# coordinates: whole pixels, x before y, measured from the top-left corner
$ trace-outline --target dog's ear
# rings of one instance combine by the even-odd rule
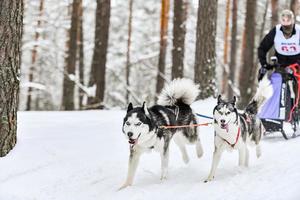
[[[221,95],[218,95],[217,102],[217,104],[219,104],[223,102],[222,98],[221,100]]]
[[[127,109],[127,113],[133,109],[133,106],[131,102],[130,102]]]
[[[232,101],[230,103],[234,105],[235,107],[236,101],[236,96],[234,96]]]
[[[143,110],[146,115],[146,116],[150,117],[150,114],[145,101],[144,103],[143,101],[143,107],[142,105]]]

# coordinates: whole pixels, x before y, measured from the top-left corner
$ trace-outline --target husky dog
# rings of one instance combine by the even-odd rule
[[[130,146],[130,152],[127,178],[121,189],[131,185],[132,185],[133,181],[141,154],[152,149],[159,152],[161,157],[161,180],[166,178],[169,158],[169,149],[170,141],[173,137],[175,142],[181,151],[184,162],[187,163],[189,159],[185,148],[185,144],[191,143],[196,145],[196,151],[199,158],[202,156],[203,152],[199,136],[196,127],[172,128],[164,128],[161,126],[171,126],[196,124],[197,122],[190,106],[195,100],[199,92],[198,85],[195,85],[191,80],[185,79],[175,79],[167,86],[163,90],[159,96],[158,100],[158,104],[148,108],[145,103],[140,107],[133,107],[131,103],[128,106],[127,113],[124,119],[122,130]]]
[[[215,175],[216,169],[220,160],[222,152],[225,150],[230,150],[235,149],[239,151],[239,166],[243,166],[248,167],[249,161],[249,151],[247,145],[250,144],[256,144],[256,155],[258,159],[261,156],[260,141],[264,131],[263,125],[260,119],[256,116],[258,110],[267,99],[272,96],[273,90],[270,81],[265,77],[259,85],[256,95],[254,97],[246,107],[244,111],[240,113],[237,110],[235,106],[236,100],[235,96],[232,101],[226,101],[222,100],[221,95],[218,96],[218,102],[213,112],[214,120],[215,137],[214,140],[215,149],[214,149],[212,165],[209,175],[205,182],[211,181]]]

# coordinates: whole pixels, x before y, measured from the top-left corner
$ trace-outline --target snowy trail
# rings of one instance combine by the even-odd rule
[[[201,137],[205,155],[200,159],[197,158],[194,146],[188,146],[188,151],[190,158],[190,164],[184,165],[178,150],[174,143],[171,144],[169,178],[165,182],[160,182],[160,159],[158,153],[143,154],[137,173],[134,185],[121,191],[117,191],[126,177],[128,156],[128,144],[121,132],[122,119],[125,111],[114,111],[53,112],[19,112],[18,143],[14,150],[6,157],[0,159],[0,200],[82,200],[125,199],[135,200],[142,199],[193,199],[270,200],[295,200],[300,199],[300,137],[286,142],[283,138],[265,139],[262,143],[262,157],[256,160],[254,147],[250,149],[250,168],[241,168],[237,166],[238,160],[237,152],[224,152],[214,181],[207,183],[202,183],[208,174],[211,163],[213,148],[213,127],[200,127]],[[193,106],[198,113],[211,115],[215,100],[195,103]],[[207,119],[201,119],[200,122],[207,122]]]

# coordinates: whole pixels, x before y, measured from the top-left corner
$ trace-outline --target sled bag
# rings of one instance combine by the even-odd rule
[[[280,103],[282,84],[282,78],[281,74],[277,73],[273,73],[271,76],[270,80],[273,87],[273,95],[263,106],[258,116],[263,119],[283,119],[285,118],[284,113],[281,117],[282,113],[280,113]]]

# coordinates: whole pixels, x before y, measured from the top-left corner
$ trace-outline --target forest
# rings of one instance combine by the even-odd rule
[[[127,1],[119,0],[94,1],[90,0],[66,1],[24,0],[24,19],[22,43],[20,97],[19,110],[75,110],[98,109],[125,108],[129,102],[140,105],[144,100],[151,104],[155,103],[157,95],[166,83],[175,78],[184,77],[189,78],[200,84],[201,90],[199,100],[218,94],[226,94],[229,98],[234,95],[240,98],[242,106],[249,100],[255,91],[257,73],[259,65],[256,53],[257,47],[262,38],[272,27],[278,23],[278,12],[285,8],[290,8],[297,13],[299,9],[298,1],[282,1],[274,0],[252,1],[223,0],[215,1],[177,0],[150,1],[132,0]]]

